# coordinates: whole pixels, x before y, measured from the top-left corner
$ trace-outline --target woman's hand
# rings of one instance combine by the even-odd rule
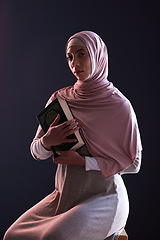
[[[85,166],[85,157],[81,156],[80,154],[75,151],[70,150],[68,151],[57,151],[57,152],[60,156],[56,158],[55,159],[53,155],[53,161],[57,164],[72,165]]]
[[[78,140],[74,139],[68,139],[67,137],[75,132],[79,129],[78,124],[75,119],[67,121],[63,123],[58,125],[58,123],[60,119],[60,116],[59,113],[54,121],[50,126],[46,134],[41,138],[41,142],[44,147],[48,150],[51,150],[51,147],[54,146],[59,145],[63,143],[75,142]]]

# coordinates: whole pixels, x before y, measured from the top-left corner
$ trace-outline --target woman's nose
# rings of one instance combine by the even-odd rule
[[[76,58],[74,58],[72,62],[72,67],[80,66],[80,63],[78,59]]]

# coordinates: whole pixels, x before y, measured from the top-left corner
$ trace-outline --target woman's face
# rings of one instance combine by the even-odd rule
[[[74,75],[75,75],[77,79],[82,81],[88,78],[91,73],[91,62],[89,54],[87,49],[85,46],[81,46],[76,45],[69,47],[67,50],[66,55],[69,66],[69,67]]]

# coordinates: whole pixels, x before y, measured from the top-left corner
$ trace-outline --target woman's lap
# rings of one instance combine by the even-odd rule
[[[106,200],[107,202],[106,196],[100,196],[89,200],[74,207],[68,211],[64,213],[54,216],[53,217],[51,213],[52,209],[50,208],[49,201],[52,195],[49,195],[39,203],[22,215],[11,227],[6,234],[4,240],[18,240],[23,238],[23,240],[41,240],[39,239],[48,240],[61,240],[68,239],[73,240],[77,240],[103,239],[107,234],[110,228],[111,216],[115,216],[114,210],[108,206],[107,207]]]
[[[58,205],[59,197],[59,192],[55,191],[49,195],[21,216],[10,228],[7,232],[5,236],[4,240],[52,240],[69,240],[103,240],[106,236],[110,236],[121,228],[125,225],[127,219],[128,213],[126,210],[125,213],[122,209],[126,208],[128,201],[125,189],[123,190],[123,183],[118,180],[120,186],[118,187],[122,190],[114,191],[112,191],[108,194],[100,194],[93,197],[85,201],[78,204],[67,211],[61,213],[56,215],[56,209]]]

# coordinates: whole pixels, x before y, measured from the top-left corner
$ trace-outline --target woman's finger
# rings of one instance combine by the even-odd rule
[[[61,117],[60,118],[60,114],[59,113],[53,122],[50,126],[50,127],[57,126],[59,121]]]
[[[71,125],[71,124],[76,122],[76,120],[74,119],[67,121],[63,123],[59,124],[59,127],[66,128],[66,127]]]
[[[78,125],[78,123],[76,122],[74,122],[64,128],[63,129],[63,134],[64,134],[73,129],[77,127]]]
[[[64,138],[65,138],[74,133],[78,130],[79,130],[79,129],[78,125],[77,127],[73,127],[75,128],[69,130],[63,134]]]

